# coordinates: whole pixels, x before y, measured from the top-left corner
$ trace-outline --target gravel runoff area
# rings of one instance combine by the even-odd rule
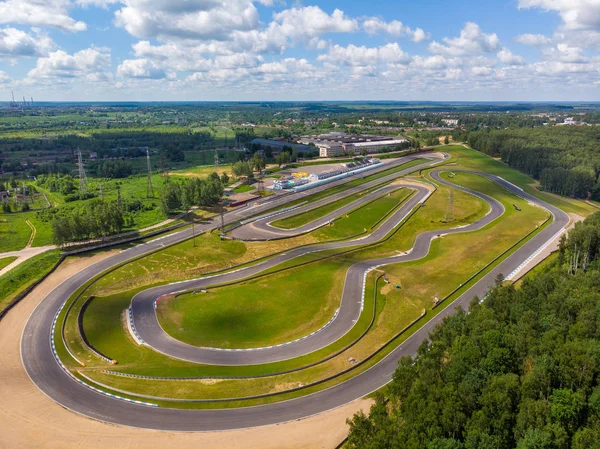
[[[78,415],[57,404],[43,394],[30,380],[22,365],[20,351],[21,331],[33,310],[52,289],[80,270],[115,253],[111,251],[89,257],[67,260],[3,319],[0,323],[0,395],[2,402],[0,409],[0,420],[2,427],[0,434],[0,449],[64,449],[75,448],[98,449],[129,448],[159,449],[174,447],[182,449],[211,448],[259,448],[263,449],[288,448],[335,448],[347,434],[345,420],[360,410],[367,411],[373,401],[363,399],[313,417],[287,423],[243,430],[202,433],[190,433],[144,430],[107,424]]]

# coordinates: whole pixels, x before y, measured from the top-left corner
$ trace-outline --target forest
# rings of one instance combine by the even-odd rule
[[[600,184],[598,180],[600,172],[600,127],[584,127],[565,126],[561,127],[545,127],[496,130],[488,128],[468,133],[465,138],[472,147],[493,157],[499,157],[510,166],[540,181],[541,188],[546,191],[567,196],[600,200]]]
[[[348,421],[351,429],[345,448],[377,449],[404,448],[450,449],[503,448],[536,449],[598,449],[600,443],[600,211],[577,224],[567,239],[562,239],[558,255],[551,265],[537,274],[526,277],[521,286],[503,285],[501,278],[482,303],[475,297],[467,311],[459,310],[434,330],[429,341],[422,344],[415,359],[402,358],[386,393],[379,394],[368,416],[360,412]]]

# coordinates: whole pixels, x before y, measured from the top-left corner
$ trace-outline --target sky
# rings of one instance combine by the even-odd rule
[[[411,0],[61,0],[0,0],[0,101],[9,101],[11,88],[18,99],[33,97],[37,101],[307,101],[339,100],[482,101],[600,101],[600,0]]]

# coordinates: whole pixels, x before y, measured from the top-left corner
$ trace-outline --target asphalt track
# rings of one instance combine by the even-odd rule
[[[165,244],[179,241],[191,232],[184,231],[136,247],[91,266],[73,276],[59,286],[44,299],[32,314],[23,332],[21,348],[23,362],[26,370],[33,381],[45,394],[63,406],[76,412],[102,421],[136,427],[178,431],[205,431],[244,428],[283,422],[308,416],[337,407],[370,393],[390,381],[399,359],[407,355],[415,355],[420,344],[425,340],[432,329],[447,316],[453,313],[453,307],[449,306],[424,325],[413,335],[376,365],[347,381],[322,391],[295,399],[266,405],[234,409],[210,410],[195,410],[156,408],[129,403],[103,395],[79,383],[64,372],[53,356],[49,338],[53,320],[65,299],[89,278],[124,260],[144,254]],[[497,266],[453,302],[452,306],[467,307],[473,296],[482,296],[494,282],[498,273],[507,274],[513,271],[535,251],[569,223],[568,216],[562,211],[523,192],[517,187],[492,175],[485,176],[533,203],[546,208],[554,215],[554,220]],[[366,262],[355,265],[359,271],[375,265],[400,262],[397,257]],[[416,239],[415,248],[420,240],[429,245],[431,238],[438,234]],[[491,212],[485,217],[493,219],[494,202],[490,202]],[[230,354],[226,352],[215,352],[220,355]],[[319,336],[325,335],[328,326]],[[257,354],[263,351],[254,351],[250,354]],[[464,228],[455,232],[466,232]]]

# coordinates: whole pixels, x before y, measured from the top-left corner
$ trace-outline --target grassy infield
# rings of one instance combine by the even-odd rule
[[[169,397],[237,397],[284,390],[333,374],[349,366],[348,358],[362,359],[418,317],[424,308],[431,317],[442,308],[431,311],[433,296],[444,297],[457,285],[529,232],[546,218],[545,212],[531,206],[482,178],[467,174],[458,174],[453,181],[492,195],[506,205],[506,215],[481,231],[450,236],[434,241],[429,255],[421,261],[389,266],[384,268],[392,282],[381,289],[377,299],[377,312],[374,326],[365,337],[349,350],[320,365],[299,372],[262,379],[240,380],[175,381],[142,381],[105,375],[99,371],[107,366],[93,357],[86,357],[86,375],[132,392]],[[227,287],[203,297],[180,298],[171,304],[172,319],[196,312],[197,322],[192,318],[182,320],[186,329],[194,325],[212,323],[212,335],[189,332],[189,337],[204,343],[211,341],[226,345],[235,342],[247,342],[251,347],[258,342],[288,339],[297,333],[305,333],[307,321],[319,316],[328,319],[340,297],[332,293],[347,267],[356,260],[380,257],[410,248],[416,235],[424,230],[451,227],[474,221],[488,209],[480,200],[458,191],[455,192],[454,223],[442,224],[449,190],[441,185],[435,195],[387,243],[309,265],[301,269],[293,270],[246,283],[242,296],[240,286]],[[174,360],[133,344],[121,326],[118,317],[134,292],[116,294],[93,301],[84,317],[84,326],[89,339],[97,348],[119,361],[118,369],[127,372],[164,376],[201,376],[250,375],[279,372],[284,369],[297,368],[318,360],[351,342],[366,328],[371,318],[370,313],[364,313],[352,332],[332,346],[298,359],[266,365],[234,368],[197,365]],[[479,169],[498,174],[528,189],[530,179],[486,157],[459,147],[448,148],[462,168]],[[282,320],[285,312],[300,313],[307,298],[317,296],[316,305],[322,309],[300,316],[298,327],[289,326],[284,330],[273,324]],[[589,213],[587,205],[542,193],[545,200],[582,215]],[[150,270],[164,258],[167,264],[176,248],[146,258],[149,262],[132,264],[126,270]],[[278,298],[261,302],[261,326],[254,325],[257,298]],[[372,309],[373,273],[368,285],[366,312]],[[223,322],[230,327],[225,340],[213,331],[224,326]],[[198,306],[207,299],[215,310],[208,314]],[[239,321],[232,320],[231,298],[235,298]],[[95,295],[104,294],[100,289],[115,283],[109,280],[95,287]],[[281,400],[314,390],[310,389],[299,393],[287,393],[276,397]],[[72,331],[67,340],[76,349],[79,345]],[[212,249],[204,252],[204,258],[219,257]],[[382,357],[377,357],[355,371],[363,370]],[[328,302],[322,303],[324,292],[329,292]],[[223,259],[230,257],[231,252],[221,251]],[[188,331],[171,330],[180,337]],[[316,289],[319,283],[327,284],[327,289]],[[513,203],[521,206],[521,213],[514,210]],[[289,305],[281,301],[287,296],[291,296]],[[401,291],[392,287],[398,283],[403,284]],[[412,328],[390,348],[410,334]],[[233,401],[219,406],[240,405]],[[247,249],[237,247],[238,256]],[[266,402],[249,400],[243,404]],[[352,222],[356,224],[361,222],[354,216]],[[331,382],[338,382],[346,376],[342,376]],[[294,293],[300,289],[305,295]]]

